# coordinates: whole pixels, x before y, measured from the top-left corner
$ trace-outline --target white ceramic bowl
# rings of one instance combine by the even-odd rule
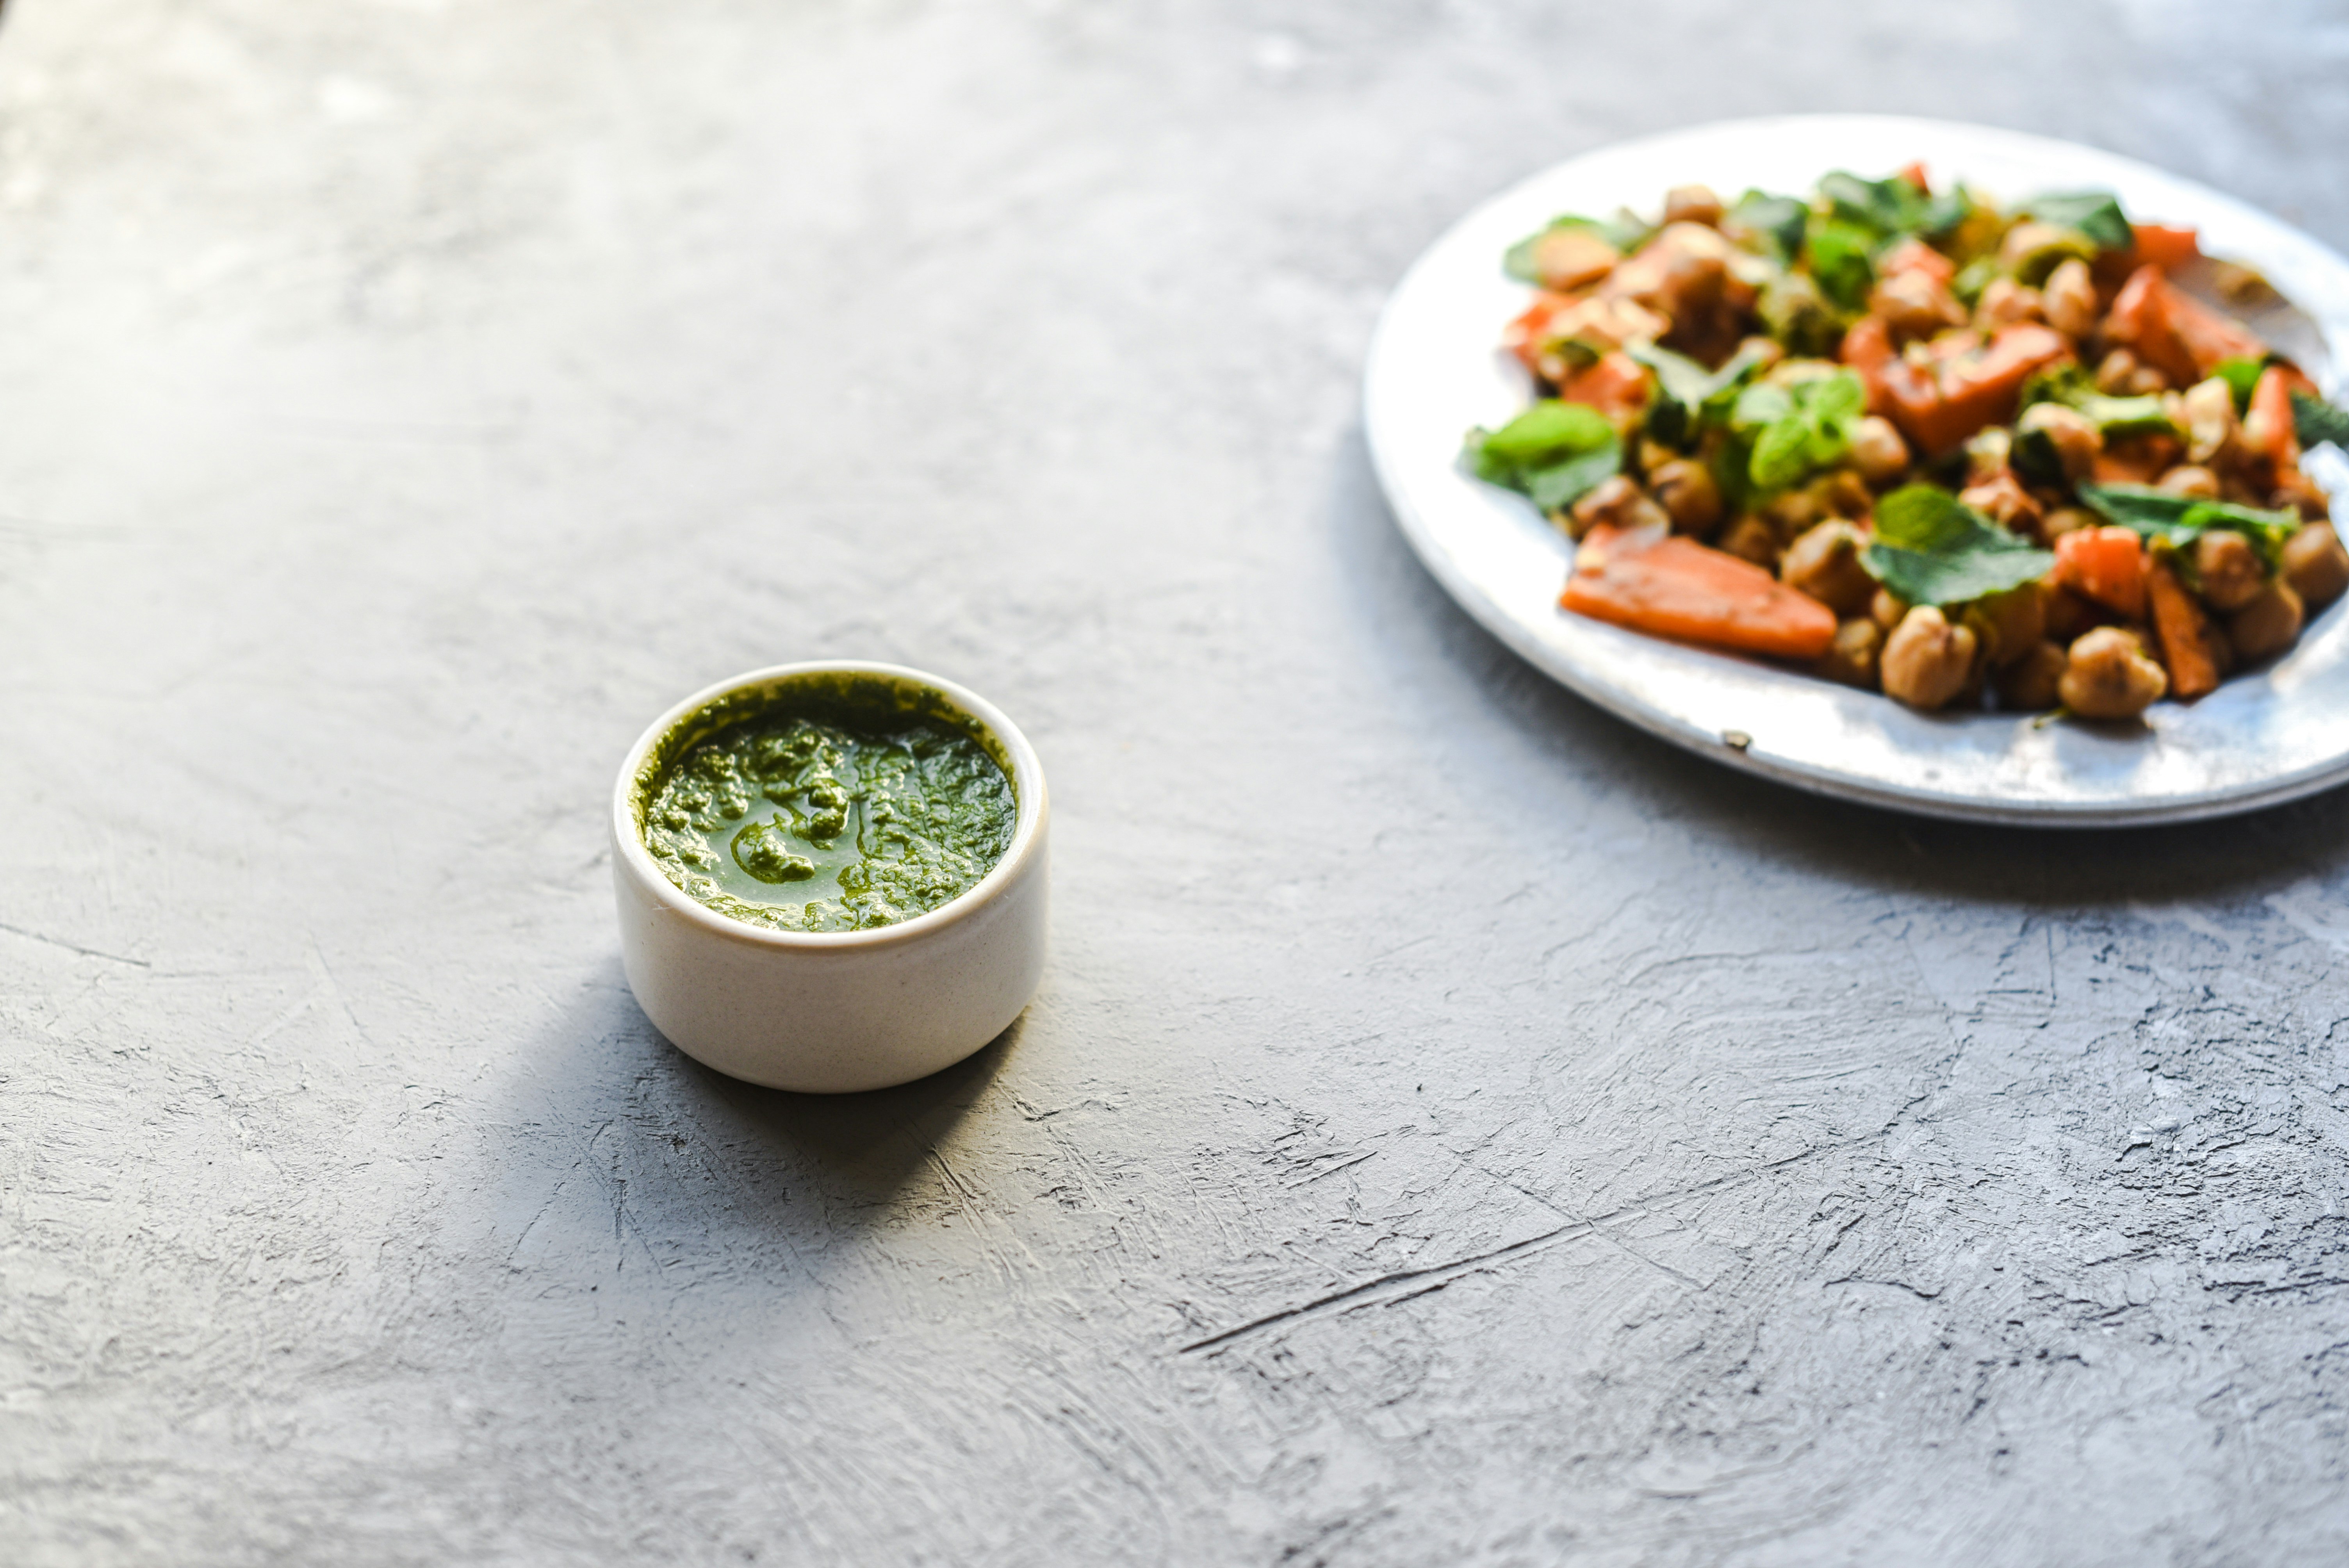
[[[996,707],[960,686],[908,668],[868,662],[775,665],[696,692],[656,721],[632,748],[620,769],[613,798],[614,870],[625,974],[646,1016],[678,1048],[718,1071],[763,1086],[808,1092],[848,1092],[898,1085],[939,1070],[972,1054],[1006,1029],[1025,1007],[1040,982],[1046,942],[1048,794],[1040,761],[1027,739]],[[642,808],[669,761],[703,736],[798,689],[833,693],[843,679],[855,682],[857,700],[882,700],[968,730],[1009,774],[1018,803],[1014,834],[1004,858],[974,887],[939,908],[895,924],[846,933],[793,933],[752,925],[706,908],[667,880],[643,843]]]

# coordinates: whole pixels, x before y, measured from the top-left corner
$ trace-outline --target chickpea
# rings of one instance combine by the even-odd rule
[[[2237,431],[2237,418],[2231,389],[2224,379],[2214,377],[2195,385],[2180,397],[2181,421],[2189,434],[2188,459],[2194,464],[2207,464],[2226,449]]]
[[[1578,542],[1596,527],[1603,525],[1628,530],[1652,528],[1661,531],[1670,529],[1671,518],[1627,476],[1617,474],[1601,482],[1574,504],[1568,531]]]
[[[2048,325],[2073,337],[2083,337],[2094,329],[2098,318],[2096,292],[2087,264],[2075,256],[2057,264],[2043,286],[2043,301]]]
[[[1965,623],[1974,628],[1990,664],[2000,667],[2014,662],[2044,638],[2046,621],[2045,591],[2034,582],[1975,602],[1966,612]]]
[[[1544,233],[1534,243],[1532,258],[1535,270],[1544,287],[1561,293],[1582,287],[1607,276],[1620,258],[1616,249],[1596,234],[1583,228],[1555,228]]]
[[[1877,689],[1878,682],[1878,663],[1884,638],[1883,630],[1871,619],[1855,618],[1841,622],[1830,648],[1814,665],[1816,673],[1827,679],[1869,690]]]
[[[2114,396],[2127,395],[2131,381],[2139,366],[2137,358],[2131,351],[2123,347],[2115,347],[2103,357],[2095,373],[2095,383],[2099,391]]]
[[[1965,325],[1968,316],[1945,283],[1922,269],[1897,273],[1879,281],[1869,298],[1869,312],[1886,321],[1897,338],[1927,338],[1944,329]]]
[[[2022,712],[2050,709],[2057,704],[2059,684],[2069,665],[2064,647],[2044,638],[2023,648],[2020,656],[1997,672],[1996,688],[2003,707]]]
[[[2054,448],[2067,477],[2076,482],[2092,475],[2095,458],[2103,449],[2103,436],[2096,423],[2076,410],[2054,403],[2043,401],[2024,410],[2016,426],[2017,432],[2044,431]]]
[[[1650,469],[1649,482],[1655,498],[1681,532],[1706,533],[1721,520],[1722,500],[1717,483],[1706,464],[1694,459],[1677,459]]]
[[[2241,609],[2264,592],[2268,579],[2265,565],[2248,540],[2240,533],[2230,531],[2213,531],[2203,533],[2193,544],[2193,568],[2200,584],[2201,597],[2215,610],[2224,614]],[[2349,560],[2344,560],[2344,570],[2349,570]]]
[[[2048,638],[2066,646],[2098,624],[2100,611],[2074,589],[2042,579],[2043,604]]]
[[[2010,469],[1989,480],[1972,484],[1961,492],[1960,500],[2013,531],[2028,534],[2038,531],[2044,511],[2039,503],[2022,485]]]
[[[1724,206],[1719,195],[1702,183],[1673,187],[1665,196],[1664,219],[1667,223],[1686,222],[1713,226],[1718,225],[1724,215]]]
[[[2189,464],[2181,464],[2169,469],[2157,482],[2156,488],[2166,493],[2196,499],[2217,500],[2220,491],[2218,477],[2209,468]]]
[[[2282,551],[2282,570],[2285,580],[2308,606],[2323,606],[2349,590],[2349,555],[2329,522],[2315,522],[2302,528],[2285,542]]]
[[[2252,664],[2287,649],[2298,639],[2304,617],[2304,604],[2299,594],[2285,582],[2271,583],[2261,594],[2227,618],[2228,638],[2239,661]]]
[[[2042,521],[2041,531],[2043,539],[2050,544],[2064,534],[2081,528],[2099,526],[2101,521],[2095,514],[2080,508],[2068,507],[2057,509],[2048,513]]]
[[[1994,479],[2012,469],[2012,432],[2002,425],[1991,425],[1968,438],[1963,447],[1968,461],[1968,483],[1984,482]]]
[[[1758,514],[1745,513],[1732,522],[1716,545],[1724,552],[1766,568],[1774,568],[1782,552],[1776,531]]]
[[[1852,435],[1852,456],[1866,481],[1881,486],[1900,476],[1910,462],[1909,449],[1898,430],[1888,419],[1870,414],[1857,423]]]
[[[1864,541],[1857,528],[1847,521],[1833,520],[1818,523],[1795,541],[1780,562],[1780,580],[1833,609],[1839,617],[1849,618],[1864,611],[1875,596],[1878,587],[1861,564],[1860,552]]]
[[[2044,302],[2039,292],[2003,276],[1993,280],[1985,287],[1976,305],[1972,325],[1985,332],[2017,323],[2044,320]]]
[[[1975,634],[1967,626],[1949,624],[1940,609],[1922,604],[1909,610],[1886,642],[1878,662],[1885,694],[1920,710],[1930,711],[1945,706],[1964,688],[1972,674],[1977,645]]]
[[[1761,515],[1774,529],[1782,546],[1795,539],[1830,514],[1822,496],[1806,487],[1777,496],[1762,508]]]
[[[2106,626],[2089,631],[2072,645],[2057,688],[2059,699],[2072,712],[2089,718],[2115,719],[2137,717],[2167,691],[2168,680],[2161,666],[2147,655],[2140,641],[2122,628]]]
[[[1868,614],[1888,634],[1899,625],[1909,611],[1909,604],[1887,589],[1879,588],[1870,603]]]

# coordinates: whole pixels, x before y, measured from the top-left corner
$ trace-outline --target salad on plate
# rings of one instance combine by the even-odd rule
[[[1519,491],[1577,542],[1561,608],[1650,634],[1785,662],[1927,711],[1985,707],[2129,720],[2159,700],[2192,701],[2292,647],[2310,615],[2349,590],[2349,560],[2302,456],[2322,442],[2349,448],[2349,420],[2292,359],[2245,323],[2289,312],[2257,273],[2202,255],[2195,230],[2136,222],[2101,191],[2044,194],[2008,208],[1962,185],[1937,191],[1915,165],[1880,181],[1832,172],[1808,199],[1749,191],[1731,201],[1699,185],[1668,191],[1659,218],[1563,216],[1508,249],[1503,265],[1535,292],[1502,340],[1534,379],[1536,401],[1508,424],[1470,432],[1463,459],[1479,478]]]

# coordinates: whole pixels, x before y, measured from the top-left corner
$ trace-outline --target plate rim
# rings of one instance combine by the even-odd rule
[[[2285,232],[2347,276],[2349,262],[2294,225],[2196,181],[2089,144],[1977,123],[1914,116],[1816,113],[1762,116],[1702,122],[1603,143],[1526,174],[1467,208],[1445,225],[1402,273],[1382,305],[1365,356],[1360,407],[1371,465],[1391,512],[1419,561],[1460,608],[1535,669],[1618,719],[1713,762],[1816,795],[1943,820],[2052,829],[2116,828],[2212,820],[2291,803],[2349,780],[2349,746],[2316,764],[2199,793],[2116,802],[2001,799],[1886,782],[1763,753],[1638,698],[1548,645],[1475,582],[1437,538],[1380,434],[1379,389],[1395,352],[1398,315],[1421,273],[1438,262],[1461,232],[1557,180],[1577,164],[1702,139],[1764,131],[1849,131],[1863,137],[1901,134],[2004,142],[2013,153],[2090,153],[2097,160],[2135,169]],[[1811,684],[1816,677],[1741,660],[1782,679]]]

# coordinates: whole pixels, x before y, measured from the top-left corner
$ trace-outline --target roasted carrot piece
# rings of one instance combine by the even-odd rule
[[[1926,167],[1921,160],[1917,160],[1899,170],[1899,177],[1908,181],[1920,194],[1930,196],[1931,192]]]
[[[2137,268],[2124,284],[2106,316],[2106,334],[2112,341],[2129,347],[2138,358],[2154,366],[2181,389],[2200,378],[2193,357],[2171,324],[2171,305],[2177,296],[2158,266],[2147,263]]]
[[[2146,602],[2144,553],[2138,535],[2119,525],[2078,529],[2057,538],[2054,574],[2058,582],[2133,621],[2143,618]]]
[[[1835,614],[1825,604],[1777,582],[1762,567],[1680,536],[1657,537],[1601,525],[1581,541],[1560,604],[1567,610],[1630,629],[1688,642],[1796,659],[1816,659],[1831,645],[1837,627]]]
[[[1870,412],[1886,415],[1889,406],[1888,392],[1883,380],[1883,371],[1897,359],[1888,323],[1872,315],[1854,323],[1844,335],[1838,353],[1840,361],[1858,374],[1868,392]]]
[[[1941,284],[1949,284],[1955,275],[1956,265],[1951,260],[1911,234],[1889,246],[1875,262],[1878,277],[1888,277],[1905,272],[1922,272]]]
[[[2149,264],[2168,271],[2189,263],[2199,256],[2198,232],[2194,228],[2141,223],[2132,225],[2135,241],[2133,258],[2139,265]]]
[[[2163,663],[2168,673],[2170,694],[2181,700],[2191,700],[2216,689],[2220,678],[2207,643],[2208,618],[2199,600],[2186,588],[2168,562],[2155,558],[2145,568],[2144,583]]]
[[[1859,372],[1874,392],[1880,388],[1882,411],[1927,453],[1949,452],[1987,425],[2013,418],[2023,385],[2032,372],[2071,354],[2069,341],[2051,329],[2033,324],[2015,324],[2002,329],[1986,346],[1936,363],[1916,364],[1889,356]],[[1851,362],[1851,341],[1867,324],[1864,320],[1846,335],[1846,360]]]
[[[2246,443],[2273,463],[2278,481],[2298,469],[2299,451],[2295,421],[2290,396],[2295,373],[2282,366],[2271,366],[2263,370],[2255,387],[2242,430]]]
[[[2167,307],[2170,330],[2191,358],[2196,378],[2209,376],[2221,361],[2238,357],[2261,358],[2268,352],[2266,344],[2240,324],[2209,307],[2174,286],[2165,284],[2168,294]]]
[[[1625,425],[1648,401],[1650,374],[1646,366],[1621,350],[1607,353],[1588,367],[1574,376],[1559,391],[1561,400],[1590,406],[1619,426]]]
[[[1504,330],[1502,343],[1531,371],[1539,374],[1537,362],[1551,318],[1573,302],[1568,295],[1545,291],[1537,293],[1532,304]]]

